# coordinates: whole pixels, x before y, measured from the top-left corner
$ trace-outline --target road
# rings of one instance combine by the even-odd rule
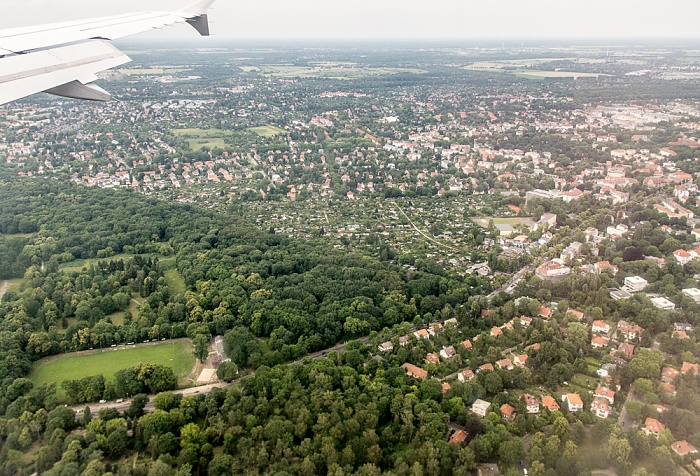
[[[488,295],[489,302],[497,295],[502,291],[510,293],[514,290],[517,284],[527,272],[532,270],[532,266],[526,266],[519,271],[512,277],[500,288],[494,291]]]
[[[90,407],[92,416],[97,416],[99,411],[106,408],[112,408],[122,412],[128,409],[131,404],[131,399],[125,399],[121,402],[110,401],[102,404],[98,403],[82,404],[67,407],[76,412],[82,412],[86,405]],[[174,394],[180,394],[184,397],[198,394],[205,395],[209,393],[215,388],[226,388],[232,386],[237,383],[241,379],[236,379],[229,383],[221,382],[205,385],[187,388],[173,391]],[[301,362],[305,358],[317,359],[326,357],[332,351],[342,352],[351,342],[360,342],[364,344],[369,344],[369,337],[364,337],[359,339],[336,345],[337,346],[303,356],[292,363],[293,364]],[[152,402],[155,395],[150,393],[149,398],[149,402],[143,410],[147,413],[152,412],[155,408]],[[98,350],[91,352],[101,352]],[[141,344],[145,346],[150,344]]]
[[[84,404],[67,407],[77,412],[82,412],[86,405],[90,407],[92,416],[97,416],[99,411],[106,408],[112,408],[122,412],[128,409],[131,403],[131,399],[125,399],[119,403],[113,402]],[[205,395],[211,392],[215,388],[224,388],[238,382],[238,380],[234,380],[229,384],[223,382],[178,390],[173,391],[174,394],[180,394],[184,397],[199,394]],[[148,413],[154,411],[153,398],[156,396],[152,394],[148,395],[149,401],[144,410]]]
[[[626,400],[622,410],[619,415],[618,420],[618,424],[625,430],[629,429],[634,425],[634,421],[629,415],[626,408],[626,403],[635,399],[637,397],[634,393],[634,388],[635,387],[631,386]]]

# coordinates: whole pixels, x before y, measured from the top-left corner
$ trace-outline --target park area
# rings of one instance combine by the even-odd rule
[[[178,379],[178,385],[183,387],[194,364],[194,356],[192,352],[192,345],[189,339],[179,339],[170,341],[157,343],[121,346],[93,351],[80,352],[44,358],[36,362],[33,366],[29,377],[36,386],[56,382],[58,395],[63,397],[63,391],[60,385],[64,380],[75,380],[101,373],[109,383],[117,371],[131,367],[139,363],[153,363],[172,367],[175,375]]]

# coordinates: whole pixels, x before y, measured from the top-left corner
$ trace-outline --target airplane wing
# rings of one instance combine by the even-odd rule
[[[109,93],[93,83],[97,78],[96,73],[131,61],[131,59],[106,41],[116,39],[178,23],[188,23],[204,36],[209,36],[207,10],[214,0],[201,0],[176,12],[157,12],[123,15],[21,28],[0,30],[0,105],[39,92],[43,92],[71,98],[104,101],[111,99]]]

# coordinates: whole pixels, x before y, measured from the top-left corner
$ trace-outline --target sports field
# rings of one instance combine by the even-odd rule
[[[62,381],[102,374],[109,382],[118,370],[128,368],[138,363],[156,363],[172,367],[181,385],[193,367],[194,361],[191,343],[188,339],[180,339],[161,343],[111,348],[91,353],[76,353],[50,357],[42,359],[34,364],[29,376],[35,386],[56,382],[59,396],[63,394],[60,385]]]

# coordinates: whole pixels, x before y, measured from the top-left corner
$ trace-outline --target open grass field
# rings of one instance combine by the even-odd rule
[[[24,279],[20,278],[16,278],[18,279],[14,279],[8,280],[8,287],[6,291],[7,292],[19,292]]]
[[[105,319],[109,319],[112,323],[113,324],[117,326],[122,325],[124,321],[125,311],[118,311],[113,313],[106,316],[105,315]]]
[[[494,221],[494,225],[505,224],[515,226],[522,223],[529,227],[530,229],[534,226],[534,222],[531,218],[527,217],[477,217],[472,219],[476,224],[484,228],[488,227],[490,219]]]
[[[204,147],[213,148],[217,147],[222,148],[226,147],[225,138],[233,133],[219,129],[209,129],[189,128],[187,129],[175,129],[171,131],[176,135],[182,137],[188,140],[191,149],[196,150]]]
[[[100,258],[80,259],[59,265],[59,270],[65,272],[79,272],[84,268],[88,267],[92,264],[95,264],[99,262],[109,261],[113,261],[121,259],[128,259],[134,256],[130,254],[120,254],[104,258]]]
[[[161,259],[160,262],[164,271],[164,277],[167,285],[171,292],[172,293],[184,293],[186,289],[184,280],[178,272],[176,268],[175,256],[167,258]]]
[[[287,132],[283,129],[275,126],[269,125],[264,125],[266,126],[261,126],[249,128],[248,131],[254,132],[256,134],[262,137],[273,137]]]
[[[567,71],[553,71],[531,70],[522,70],[513,72],[516,76],[531,79],[560,78],[569,78],[573,79],[584,78],[597,78],[601,76],[607,76],[607,75],[596,73],[575,72]]]
[[[584,77],[595,77],[604,76],[603,74],[586,72],[538,70],[530,68],[535,68],[544,63],[550,63],[554,61],[568,61],[586,63],[593,63],[598,61],[589,59],[583,61],[572,58],[533,58],[531,59],[505,60],[491,61],[479,61],[465,67],[466,70],[475,71],[510,74],[529,79],[562,78],[569,78],[576,79]]]
[[[35,386],[56,382],[59,396],[63,395],[59,384],[66,380],[77,379],[100,374],[104,375],[109,382],[118,370],[128,368],[138,363],[156,363],[172,367],[175,374],[182,384],[195,363],[190,341],[186,339],[144,345],[110,348],[90,353],[76,353],[50,357],[40,360],[34,364],[29,376]]]
[[[322,63],[312,66],[280,65],[265,65],[260,68],[263,75],[276,77],[299,78],[319,78],[349,80],[377,76],[383,76],[401,73],[407,73],[422,74],[426,72],[422,70],[414,68],[378,68],[366,67],[354,64],[342,63]]]
[[[0,233],[0,238],[8,238],[6,239],[15,238],[29,238],[35,236],[35,233],[22,233],[8,234],[4,234]]]

